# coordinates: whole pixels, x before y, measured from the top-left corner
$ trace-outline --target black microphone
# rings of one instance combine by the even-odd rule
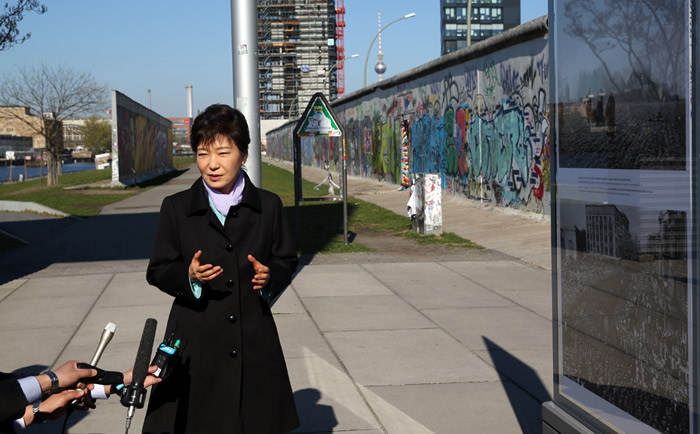
[[[152,318],[148,318],[145,323],[134,366],[131,385],[125,387],[121,399],[121,404],[128,408],[126,423],[127,434],[136,408],[143,408],[146,396],[146,390],[144,386],[144,382],[148,372],[157,325],[157,321]]]

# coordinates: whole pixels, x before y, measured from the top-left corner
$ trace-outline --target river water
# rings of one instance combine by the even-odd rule
[[[62,173],[69,173],[95,169],[95,164],[91,161],[86,163],[71,163],[62,165]],[[25,167],[20,165],[20,166],[12,166],[12,177],[13,181],[18,181],[20,178],[20,174],[24,179],[25,175]],[[10,178],[10,166],[0,166],[0,183],[8,182]],[[40,171],[40,167],[26,167],[26,177],[30,179],[39,177]],[[42,167],[43,175],[45,176],[47,172],[47,167]]]

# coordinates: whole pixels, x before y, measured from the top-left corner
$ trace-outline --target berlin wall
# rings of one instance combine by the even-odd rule
[[[441,177],[443,192],[502,206],[539,214],[549,214],[550,205],[549,182],[549,58],[547,20],[544,16],[501,34],[335,100],[331,105],[345,126],[349,174],[379,179],[398,184],[402,184],[402,174],[439,173]],[[302,165],[322,167],[326,160],[335,172],[341,168],[342,142],[337,138],[302,138]],[[293,120],[267,134],[267,152],[272,158],[293,161]],[[407,166],[402,167],[402,131],[410,150]]]
[[[172,144],[172,122],[151,110],[134,101],[118,91],[112,90],[112,185],[130,185],[150,179],[173,169]]]

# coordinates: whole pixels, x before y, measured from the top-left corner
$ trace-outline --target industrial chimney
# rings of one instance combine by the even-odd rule
[[[192,119],[193,115],[193,97],[192,88],[191,84],[186,86],[187,108],[187,117]]]

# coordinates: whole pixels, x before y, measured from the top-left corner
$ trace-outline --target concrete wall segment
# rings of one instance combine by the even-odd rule
[[[345,123],[348,164],[350,175],[376,178],[399,184],[401,176],[401,122],[408,121],[411,173],[440,173],[445,193],[539,214],[549,214],[549,56],[546,16],[464,49],[460,50],[336,100],[332,105],[337,115]],[[302,164],[322,168],[326,161],[335,172],[340,166],[342,153],[340,140],[302,138]],[[276,159],[293,160],[292,133],[296,121],[292,121],[268,133],[268,155]]]

